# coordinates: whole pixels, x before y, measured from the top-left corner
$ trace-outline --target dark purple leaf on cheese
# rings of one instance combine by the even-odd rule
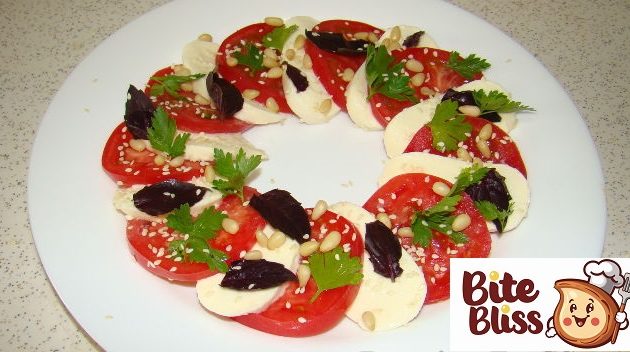
[[[457,102],[458,106],[469,105],[478,106],[474,98],[472,91],[456,91],[449,88],[445,93],[441,101],[450,100]],[[479,117],[491,122],[501,122],[501,116],[494,111],[488,111],[482,113]]]
[[[510,206],[511,197],[505,183],[505,178],[498,173],[495,169],[490,169],[481,181],[466,188],[465,192],[475,201],[487,201],[493,203],[499,211],[507,211]],[[501,222],[497,220],[493,220],[493,221],[500,233],[503,229]]]
[[[417,47],[419,45],[421,37],[426,33],[423,31],[419,31],[410,35],[404,40],[402,45],[407,48]]]
[[[501,117],[497,112],[493,111],[489,111],[487,112],[483,112],[479,117],[491,122],[500,122],[502,118]]]
[[[389,228],[380,221],[376,221],[366,224],[366,236],[365,247],[370,256],[369,259],[373,266],[375,272],[394,281],[396,277],[400,276],[403,271],[398,264],[402,254],[401,246],[398,240]]]
[[[200,201],[203,197],[207,189],[193,184],[173,179],[170,179],[144,187],[133,195],[133,200],[135,207],[147,214],[155,216],[165,214],[180,207],[182,205],[186,203],[191,206]]]
[[[269,224],[300,243],[307,241],[304,235],[310,235],[311,231],[308,215],[302,205],[285,190],[275,189],[260,195],[254,195],[250,201],[250,206],[257,210]]]
[[[125,106],[125,111],[124,120],[128,129],[135,139],[148,139],[147,129],[151,126],[151,119],[153,116],[155,108],[150,100],[143,91],[139,90],[132,85],[130,85],[127,94],[127,98]]]
[[[308,88],[308,81],[306,77],[302,73],[299,69],[287,63],[286,66],[286,71],[287,75],[291,80],[293,84],[296,88],[297,92],[302,92]]]
[[[251,290],[275,287],[289,281],[297,281],[297,276],[279,263],[267,261],[263,259],[257,260],[248,260],[242,259],[232,263],[221,282],[219,286],[240,290]]]
[[[367,46],[371,43],[364,40],[346,40],[343,34],[330,32],[313,32],[307,30],[305,33],[307,38],[318,47],[323,50],[337,54],[349,56],[358,56],[367,54]]]
[[[228,81],[220,77],[216,72],[211,72],[206,79],[206,87],[210,97],[215,104],[217,109],[217,114],[219,119],[224,119],[233,118],[234,114],[241,110],[244,104],[244,100],[239,90],[232,84]]]

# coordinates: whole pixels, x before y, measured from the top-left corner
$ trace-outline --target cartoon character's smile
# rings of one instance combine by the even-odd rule
[[[584,325],[586,322],[588,317],[590,317],[588,314],[586,317],[582,318],[576,317],[578,316],[573,315],[573,317],[577,326],[580,327],[584,326]]]

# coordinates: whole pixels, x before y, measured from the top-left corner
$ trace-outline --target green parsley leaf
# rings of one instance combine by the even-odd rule
[[[225,262],[227,255],[223,252],[213,248],[208,245],[208,240],[213,239],[221,228],[223,219],[228,216],[218,211],[214,207],[206,208],[194,221],[190,213],[190,205],[184,204],[168,215],[166,225],[170,228],[183,234],[188,235],[185,239],[172,241],[169,245],[169,252],[175,252],[175,257],[180,257],[185,261],[202,263],[206,263],[210,269],[226,272],[229,268]]]
[[[456,179],[456,180],[447,196],[464,192],[464,190],[470,186],[478,183],[486,176],[490,169],[474,163],[471,167],[468,167],[461,170]]]
[[[510,100],[504,93],[494,90],[490,91],[487,95],[484,90],[476,90],[472,93],[476,103],[479,107],[482,113],[489,112],[505,113],[523,111],[525,110],[530,111],[534,111],[534,109],[519,102]]]
[[[376,48],[372,45],[368,46],[366,62],[366,73],[369,90],[369,98],[375,94],[379,93],[391,98],[402,101],[407,100],[415,103],[418,102],[414,89],[410,87],[410,78],[405,73],[402,62],[390,67],[394,59],[388,52],[384,45]]]
[[[264,36],[262,41],[264,46],[268,48],[275,48],[279,50],[282,50],[285,43],[289,36],[298,29],[298,25],[293,25],[289,27],[284,26],[277,27],[269,33]]]
[[[200,73],[186,76],[166,75],[168,76],[153,76],[150,78],[156,82],[151,88],[150,93],[151,96],[160,96],[166,92],[174,98],[178,99],[182,97],[176,92],[180,89],[182,83],[190,82],[198,79],[204,76],[204,74]]]
[[[213,181],[213,187],[221,192],[225,195],[230,194],[237,194],[243,200],[243,188],[247,177],[260,163],[262,159],[262,155],[254,155],[249,158],[241,147],[235,158],[229,153],[225,153],[223,150],[214,148],[214,167],[216,174],[224,179],[217,179]]]
[[[249,67],[253,73],[260,70],[264,69],[263,62],[263,57],[262,53],[255,45],[250,42],[245,44],[244,49],[245,53],[241,52],[235,52],[231,55],[238,60],[238,64],[240,64]]]
[[[452,69],[457,72],[462,76],[467,79],[472,79],[474,75],[490,67],[490,64],[484,59],[478,57],[474,54],[471,54],[467,57],[462,59],[457,51],[451,52],[446,66]]]
[[[513,202],[509,203],[508,209],[504,210],[499,210],[493,202],[487,201],[476,201],[475,206],[486,220],[491,221],[498,220],[500,223],[502,228],[504,229],[507,222],[508,217],[512,214],[513,210]]]
[[[312,275],[317,285],[318,289],[310,301],[312,304],[323,291],[349,285],[358,285],[361,281],[363,277],[361,272],[362,266],[359,258],[355,257],[350,257],[349,253],[344,252],[341,247],[337,247],[332,250],[323,253],[317,252],[309,256],[308,260]]]
[[[453,231],[452,226],[453,221],[456,216],[452,214],[461,199],[461,195],[446,196],[436,204],[430,208],[420,212],[416,212],[412,217],[411,228],[414,235],[413,242],[425,248],[429,246],[433,235],[432,230],[439,232],[449,237],[455,244],[466,243],[468,239],[465,233]]]
[[[175,121],[169,117],[161,107],[158,107],[155,111],[151,122],[151,126],[147,131],[149,140],[153,148],[166,153],[173,158],[184,154],[185,144],[190,136],[189,132],[177,135],[177,129]]]
[[[433,118],[428,124],[431,130],[433,139],[433,147],[441,152],[448,151],[452,151],[458,149],[458,143],[467,139],[469,137],[465,134],[470,134],[472,130],[472,126],[465,122],[465,116],[458,113],[458,103],[450,100],[446,100],[437,105]]]

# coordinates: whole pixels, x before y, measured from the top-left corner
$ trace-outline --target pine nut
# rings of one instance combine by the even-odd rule
[[[278,67],[273,67],[267,71],[267,78],[276,79],[282,77],[283,72],[282,68]]]
[[[421,73],[416,73],[416,74],[412,76],[410,80],[413,86],[417,87],[421,86],[424,82],[426,77],[424,73],[420,72]]]
[[[176,168],[182,166],[185,160],[184,156],[178,156],[174,158],[173,158],[169,161],[169,165],[172,167]]]
[[[198,94],[194,97],[195,104],[196,103],[202,105],[208,105],[210,104],[210,100]]]
[[[331,231],[322,241],[320,244],[319,249],[320,252],[327,252],[333,249],[338,246],[341,241],[341,234],[337,231]]]
[[[279,231],[275,231],[269,238],[267,242],[267,247],[271,250],[277,249],[278,248],[282,246],[286,240],[286,236],[283,232]]]
[[[393,42],[392,42],[391,38],[385,38],[384,40],[383,38],[382,45],[385,46],[390,52],[390,47],[391,47]]]
[[[244,256],[243,259],[250,260],[259,260],[263,258],[263,255],[261,251],[257,250],[250,250],[252,251],[248,251]]]
[[[358,32],[354,34],[354,38],[358,40],[368,40],[368,33],[366,32]]]
[[[457,152],[457,158],[464,161],[469,162],[473,161],[472,160],[472,158],[466,149],[462,148],[458,148],[456,154]]]
[[[129,142],[130,147],[136,151],[138,151],[140,152],[145,150],[146,149],[146,145],[145,144],[142,140],[136,139],[131,139]]]
[[[328,205],[326,201],[322,200],[318,200],[318,201],[313,209],[311,216],[311,219],[314,221],[320,218],[328,209]]]
[[[191,82],[185,82],[181,84],[180,83],[180,88],[184,91],[191,91],[193,90],[193,86]]]
[[[204,33],[198,36],[198,40],[209,42],[212,42],[213,40],[213,36],[207,33]]]
[[[283,25],[284,25],[284,20],[278,17],[265,17],[264,22],[270,26],[279,27]]]
[[[299,287],[305,287],[311,275],[311,271],[309,266],[304,264],[300,264],[297,271],[297,276],[299,283]]]
[[[331,110],[332,106],[332,100],[330,99],[325,99],[320,103],[319,110],[321,113],[326,114]]]
[[[433,184],[432,189],[435,193],[442,196],[446,196],[450,191],[450,187],[444,183],[439,181]]]
[[[454,219],[452,225],[452,230],[458,232],[463,230],[467,228],[471,223],[471,219],[469,215],[465,213],[464,213],[457,215]]]
[[[478,135],[480,140],[485,141],[489,140],[491,138],[492,132],[492,125],[490,122],[482,127]]]
[[[276,113],[279,111],[279,107],[278,104],[274,98],[270,97],[266,100],[265,104],[268,110],[272,112]]]
[[[176,65],[173,69],[173,74],[177,76],[187,76],[191,74],[191,71],[187,68],[182,65]]]
[[[295,50],[291,49],[288,49],[285,53],[285,55],[286,59],[290,61],[294,59],[295,57]]]
[[[420,93],[427,96],[432,96],[436,94],[437,93],[433,90],[427,87],[423,87],[420,89]]]
[[[399,228],[397,232],[397,235],[401,237],[413,237],[413,235],[414,235],[412,230],[411,227],[401,227],[403,228]]]
[[[370,42],[374,43],[378,41],[378,38],[375,33],[371,32],[368,33],[368,38],[367,38]]]
[[[304,35],[301,34],[297,36],[294,43],[294,48],[296,49],[300,49],[304,46],[306,38]]]
[[[299,248],[299,254],[303,257],[308,257],[319,249],[319,243],[316,241],[308,241],[303,243],[302,243]]]
[[[276,59],[265,56],[263,58],[263,66],[268,68],[272,68],[280,66],[279,62]]]
[[[476,106],[472,105],[463,105],[458,108],[460,112],[468,116],[474,117],[478,117],[481,113],[480,108]]]
[[[374,314],[370,311],[365,311],[362,315],[362,321],[366,328],[370,331],[374,331],[375,329],[375,318]]]
[[[312,67],[312,61],[309,55],[304,55],[302,63],[302,67],[305,69],[311,69]]]
[[[234,57],[229,56],[229,57],[226,58],[226,64],[231,67],[238,65],[238,60]]]
[[[410,71],[415,72],[422,72],[424,69],[423,65],[420,61],[413,59],[409,59],[405,64],[405,68]]]
[[[234,220],[230,218],[224,218],[222,222],[222,228],[227,232],[231,234],[235,234],[239,231],[240,227],[238,223]]]
[[[487,158],[490,158],[492,154],[486,141],[480,140],[476,142],[476,146],[483,156]]]
[[[342,77],[343,81],[348,82],[349,82],[353,79],[354,75],[354,71],[350,68],[346,68],[343,72]]]
[[[401,38],[401,31],[399,26],[394,26],[396,27],[393,27],[390,33],[390,38],[394,41],[399,41]]]
[[[243,98],[248,100],[252,100],[259,96],[260,95],[260,91],[253,89],[245,89],[242,93]]]
[[[392,226],[391,221],[389,217],[386,213],[379,213],[378,215],[377,213],[376,219],[391,229]]]
[[[206,182],[208,182],[210,185],[214,181],[216,174],[212,166],[207,166],[204,171],[204,175]]]
[[[267,248],[268,243],[268,239],[264,232],[260,230],[257,230],[255,233],[257,242],[261,247],[266,248]]]
[[[473,163],[474,165],[478,165],[483,166],[483,160],[479,159],[481,158],[475,157],[473,159]]]
[[[272,59],[278,59],[278,55],[275,49],[273,48],[267,48],[265,49],[264,50],[264,56],[268,57]]]
[[[156,166],[161,166],[165,164],[166,162],[166,158],[165,160],[164,156],[157,154],[154,159],[154,164],[158,165]]]

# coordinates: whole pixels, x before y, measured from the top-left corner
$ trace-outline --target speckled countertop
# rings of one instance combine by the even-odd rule
[[[135,18],[166,1],[160,0],[113,1],[73,0],[2,0],[0,4],[1,19],[0,24],[0,107],[2,123],[0,130],[0,185],[1,189],[0,246],[0,350],[21,351],[82,351],[98,349],[97,345],[76,325],[55,294],[39,261],[31,234],[27,214],[26,190],[29,156],[36,129],[54,94],[75,66],[106,37]],[[630,141],[630,20],[630,3],[626,0],[553,1],[455,0],[455,4],[483,18],[511,36],[542,61],[569,93],[586,122],[597,146],[605,174],[608,209],[608,222],[603,257],[630,257],[630,241],[627,234],[630,224],[630,159],[628,145]]]

